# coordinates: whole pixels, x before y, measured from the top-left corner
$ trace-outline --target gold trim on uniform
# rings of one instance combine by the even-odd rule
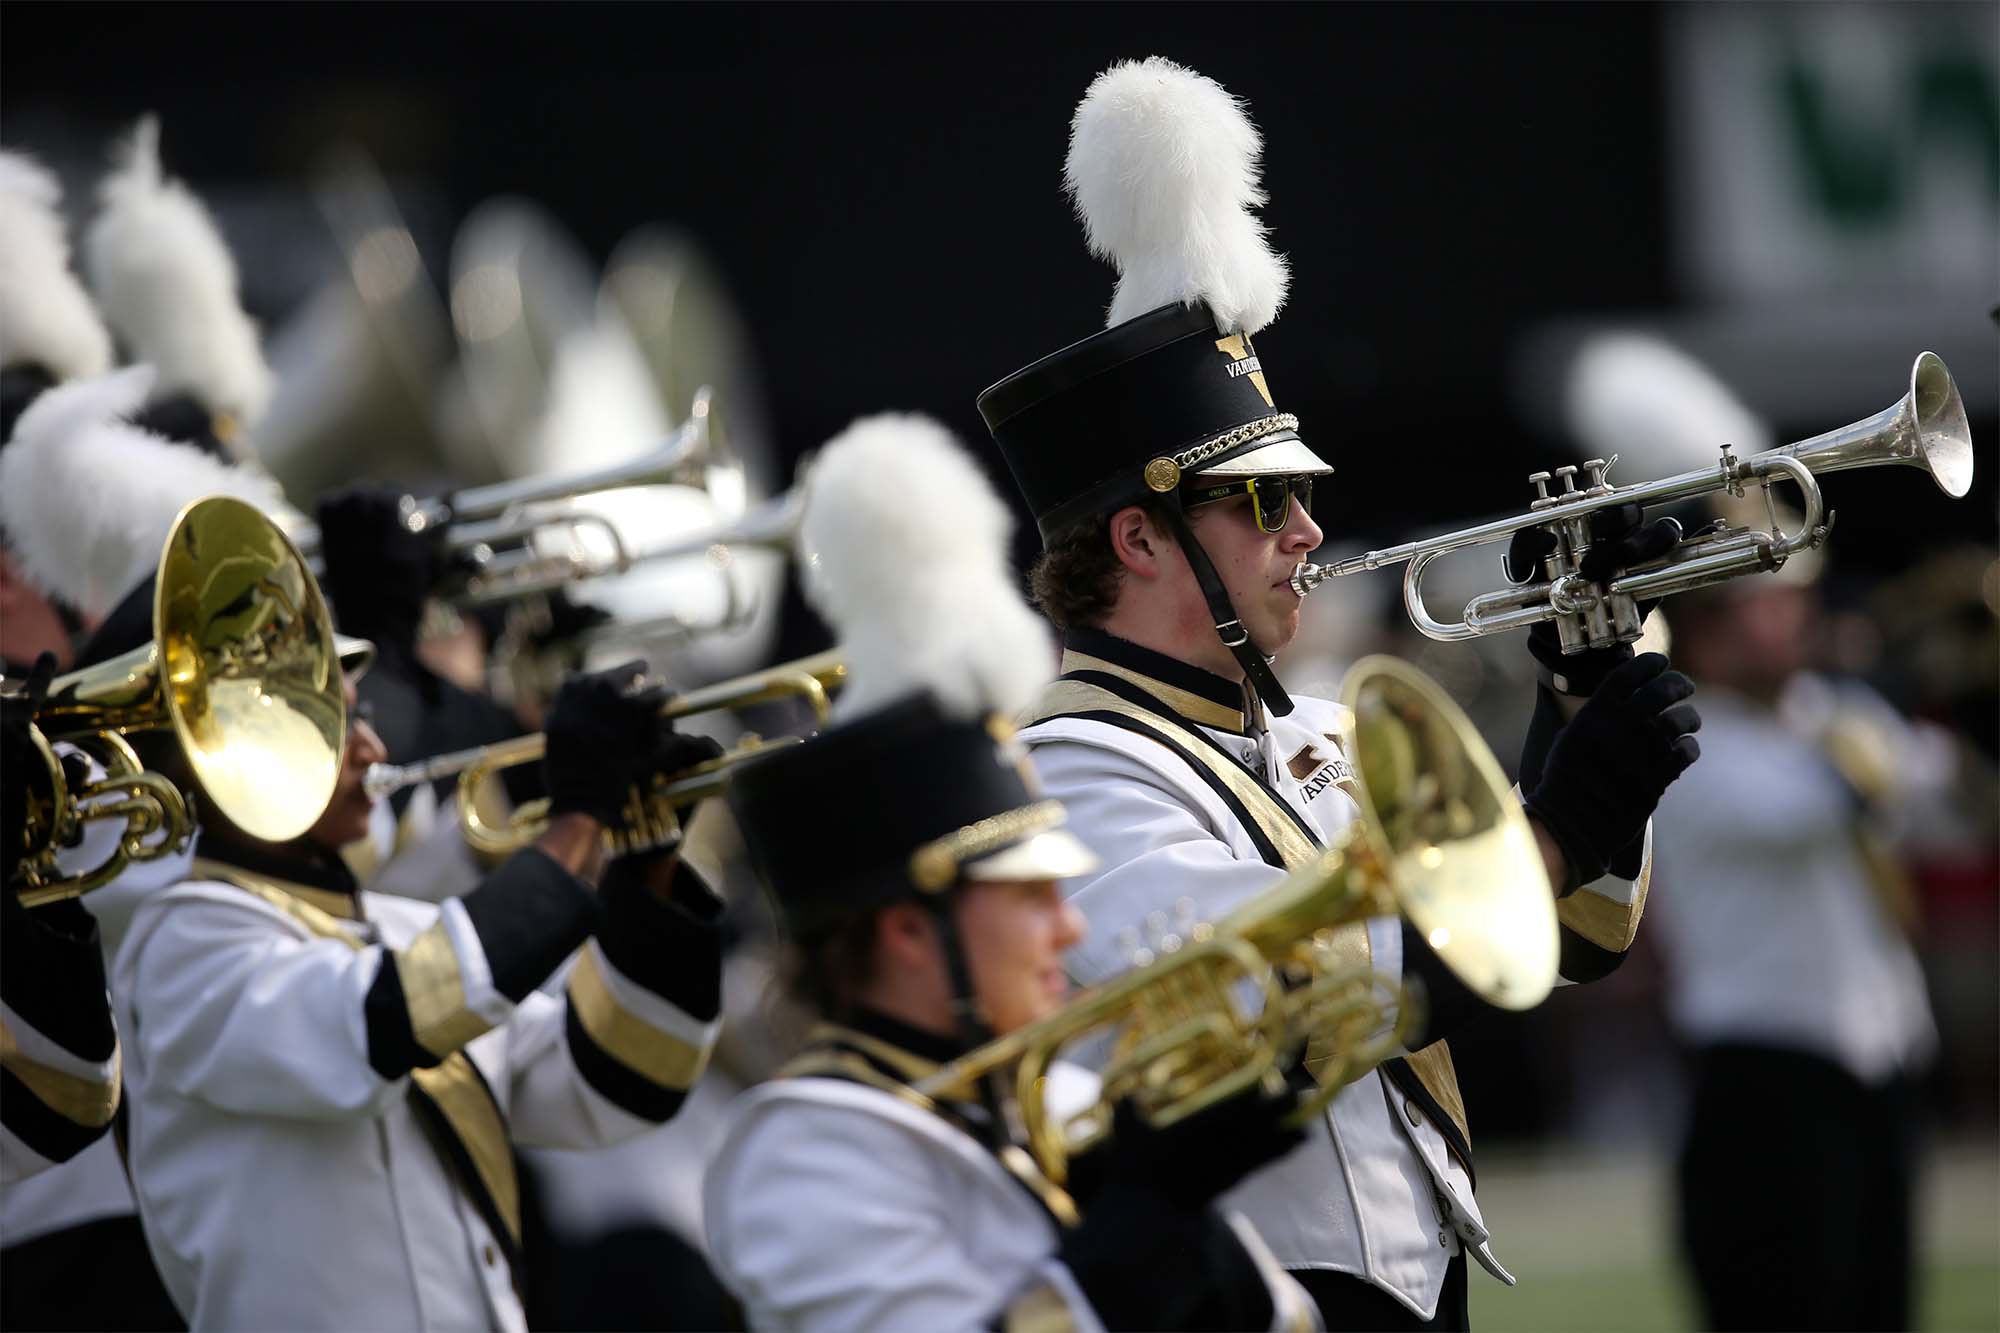
[[[400,950],[391,950],[404,996],[415,1041],[436,1056],[446,1056],[491,1029],[492,1023],[468,1007],[460,963],[442,917]]]
[[[1245,729],[1244,715],[1240,709],[1217,703],[1193,692],[1171,685],[1128,668],[1073,650],[1065,650],[1061,662],[1062,672],[1087,671],[1112,675],[1138,687],[1154,697],[1178,715],[1200,724],[1240,733]]]
[[[958,829],[912,851],[909,861],[911,883],[924,892],[939,892],[956,881],[962,865],[1028,837],[1061,825],[1065,814],[1059,801],[1047,800],[999,813]]]
[[[1649,851],[1634,882],[1633,901],[1629,904],[1617,902],[1585,887],[1559,900],[1555,906],[1558,922],[1597,947],[1618,953],[1628,951],[1636,938],[1650,884],[1652,858]]]
[[[431,1097],[459,1139],[518,1252],[522,1236],[520,1196],[508,1129],[501,1111],[468,1057],[458,1052],[434,1068],[413,1068],[409,1076],[416,1086]]]
[[[251,893],[299,920],[314,934],[327,934],[316,921],[292,910],[295,904],[304,906],[314,913],[343,921],[359,920],[353,896],[338,891],[319,888],[253,873],[223,862],[197,857],[191,863],[190,878],[217,880]]]
[[[413,1068],[408,1075],[413,1083],[432,1098],[480,1177],[479,1184],[498,1211],[518,1251],[521,1238],[519,1191],[505,1117],[469,1058],[462,1050],[453,1046],[436,1068]],[[358,953],[367,946],[343,927],[335,912],[315,906],[308,898],[338,899],[348,920],[356,917],[351,897],[278,880],[266,880],[224,864],[196,859],[195,870],[249,892],[282,911],[315,936],[339,940]],[[418,1031],[409,975],[401,972],[401,953],[390,948],[390,956],[397,961],[413,1029]],[[443,927],[441,920],[411,946]],[[452,953],[452,971],[457,978],[456,956]]]
[[[116,1111],[122,1084],[122,1052],[115,1042],[107,1080],[94,1079],[40,1063],[21,1050],[17,1036],[4,1018],[0,1018],[0,1067],[15,1075],[41,1102],[70,1122],[93,1129],[109,1124]]]
[[[938,1102],[909,1086],[936,1073],[943,1066],[859,1031],[835,1023],[820,1022],[808,1036],[806,1048],[778,1071],[775,1078],[832,1077],[854,1081],[887,1093],[916,1108],[943,1117]],[[1080,1213],[1072,1196],[1045,1176],[1028,1152],[1009,1143],[997,1149],[996,1156],[1002,1168],[1033,1192],[1061,1225],[1072,1228],[1080,1224]],[[904,1083],[889,1077],[868,1061],[872,1058],[895,1070]]]
[[[593,948],[584,948],[568,980],[568,996],[585,1031],[598,1046],[621,1063],[660,1087],[683,1091],[693,1087],[710,1057],[707,1047],[692,1044],[655,1027],[619,1004],[601,973]]]
[[[1010,1304],[1005,1311],[1002,1326],[1004,1333],[1071,1333],[1077,1326],[1070,1308],[1060,1293],[1050,1282],[1039,1282]]]

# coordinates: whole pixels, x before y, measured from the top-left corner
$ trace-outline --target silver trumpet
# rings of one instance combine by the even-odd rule
[[[400,507],[403,526],[412,533],[442,531],[443,547],[472,568],[461,587],[445,595],[456,604],[474,606],[550,591],[575,579],[624,573],[636,561],[615,524],[603,516],[567,503],[595,493],[636,486],[681,485],[709,490],[721,475],[741,468],[714,416],[711,390],[704,388],[695,394],[689,419],[655,450],[629,461],[588,471],[545,475],[475,487],[438,497],[403,496]],[[318,528],[308,525],[293,532],[294,541],[317,575],[324,572]],[[548,543],[547,537],[594,528],[607,536],[612,553],[591,555],[583,542]],[[513,549],[496,549],[512,543],[526,543]],[[553,553],[542,548],[551,545],[564,548]]]
[[[1923,468],[1950,497],[1964,497],[1971,485],[1974,463],[1969,426],[1959,393],[1940,356],[1925,350],[1913,363],[1908,394],[1880,413],[1826,433],[1740,460],[1724,442],[1718,465],[1624,488],[1605,480],[1615,457],[1584,462],[1585,487],[1578,489],[1574,465],[1554,470],[1564,489],[1550,494],[1551,472],[1530,475],[1537,492],[1528,513],[1322,565],[1302,564],[1290,584],[1302,597],[1329,579],[1408,562],[1403,579],[1404,607],[1417,629],[1434,640],[1457,641],[1555,621],[1565,654],[1637,639],[1642,629],[1637,604],[1781,567],[1791,555],[1823,544],[1835,517],[1824,505],[1816,474],[1890,464]],[[1740,498],[1751,483],[1762,487],[1771,517],[1769,530],[1725,527],[1693,535],[1656,561],[1634,566],[1602,585],[1582,577],[1579,562],[1591,543],[1590,515],[1623,504],[1658,505],[1723,491]],[[1459,621],[1441,622],[1428,613],[1421,592],[1422,575],[1434,559],[1462,548],[1508,540],[1521,530],[1544,527],[1557,540],[1540,580],[1471,598]],[[1770,487],[1776,481],[1791,481],[1802,491],[1804,514],[1795,531],[1784,531]]]

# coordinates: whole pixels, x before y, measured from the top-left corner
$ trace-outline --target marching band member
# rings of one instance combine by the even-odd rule
[[[23,914],[9,893],[0,984],[9,1028],[7,1063],[28,1062],[9,1084],[0,1112],[9,1126],[0,1188],[0,1324],[17,1328],[168,1328],[179,1322],[148,1256],[117,1147],[104,1130],[116,1098],[116,1056],[97,924],[77,903],[54,903]],[[104,374],[112,362],[112,337],[72,269],[58,183],[27,156],[0,152],[0,445],[12,440],[24,412],[52,387]],[[93,621],[25,574],[29,553],[19,537],[0,526],[0,671],[27,679],[43,653],[64,671]],[[0,772],[10,803],[1,823],[12,855],[21,822],[19,776],[40,759],[25,747],[25,727],[14,710]]]
[[[0,1183],[9,1185],[71,1159],[107,1133],[119,1101],[121,1061],[106,994],[104,965],[95,921],[73,899],[28,911],[13,890],[27,816],[26,774],[41,762],[28,731],[53,674],[54,655],[44,655],[19,691],[0,695],[0,850],[0,1070]]]
[[[1915,906],[1893,826],[1913,811],[1951,808],[1954,759],[1859,681],[1827,679],[1810,669],[1818,631],[1820,552],[1794,554],[1776,574],[1701,589],[1663,604],[1676,655],[1705,692],[1702,779],[1671,788],[1655,817],[1663,891],[1658,913],[1669,1023],[1692,1057],[1692,1104],[1679,1159],[1680,1243],[1692,1269],[1707,1328],[1910,1328],[1912,1315],[1913,1195],[1918,1168],[1919,1085],[1938,1045],[1922,970],[1909,936]],[[1621,332],[1586,343],[1571,368],[1566,397],[1571,431],[1589,448],[1615,440],[1672,472],[1709,461],[1719,440],[1750,457],[1775,443],[1770,429],[1707,366],[1659,339]],[[1760,501],[1714,496],[1702,508],[1733,523],[1766,521]],[[1782,1124],[1795,1153],[1770,1152],[1769,1123]],[[1752,1202],[1743,1182],[1755,1178],[1758,1198],[1786,1200],[1781,1210]]]
[[[1030,696],[1051,659],[1046,634],[1008,581],[1005,510],[939,427],[915,417],[860,422],[821,454],[802,540],[817,603],[839,626],[852,675],[833,728],[814,740],[748,764],[731,785],[731,804],[797,953],[794,990],[823,1021],[792,1065],[739,1100],[705,1181],[707,1232],[717,1268],[742,1301],[752,1327],[871,1330],[994,1327],[1305,1327],[1311,1316],[1302,1293],[1271,1266],[1248,1226],[1215,1212],[1210,1200],[1246,1171],[1287,1151],[1299,1134],[1281,1123],[1292,1100],[1247,1091],[1165,1131],[1121,1114],[1112,1140],[1077,1163],[1093,1184],[1073,1195],[1053,1185],[1007,1137],[998,1096],[975,1089],[933,1099],[912,1086],[945,1061],[1058,1010],[1067,987],[1062,958],[1084,927],[1057,884],[1096,861],[1064,828],[1061,805],[1043,798],[1000,716]],[[892,512],[889,495],[920,501]]]
[[[281,847],[249,838],[204,801],[194,854],[138,864],[93,897],[106,931],[115,1012],[126,1041],[130,1166],[146,1234],[174,1302],[194,1325],[223,1327],[522,1327],[514,1142],[586,1147],[622,1140],[670,1117],[706,1060],[719,987],[714,896],[669,850],[602,863],[601,832],[617,823],[629,788],[712,755],[712,745],[672,733],[653,694],[628,695],[625,671],[572,681],[550,716],[546,775],[554,813],[547,832],[465,895],[437,905],[361,892],[335,853],[365,832],[372,808],[361,779],[383,751],[364,720],[351,726],[332,803],[305,837]],[[100,448],[33,450],[25,431],[0,462],[7,525],[68,557],[41,571],[50,590],[88,607],[125,572],[152,568],[173,513],[229,470],[188,446],[128,437],[116,458]],[[101,662],[151,638],[151,573],[113,605],[79,660]],[[192,791],[196,781],[171,742],[134,737],[146,764]],[[574,955],[563,998],[534,989]],[[144,396],[144,371],[109,376],[117,393]]]
[[[1094,982],[1124,965],[1108,941],[1184,896],[1211,920],[1279,879],[1358,815],[1339,705],[1285,694],[1269,663],[1297,632],[1300,602],[1286,580],[1323,537],[1310,514],[1311,491],[1333,471],[1299,436],[1297,419],[1278,410],[1251,339],[1276,316],[1288,275],[1249,207],[1261,202],[1257,133],[1234,98],[1212,81],[1158,58],[1116,66],[1094,82],[1075,117],[1066,177],[1094,249],[1122,274],[1105,330],[1027,367],[980,394],[979,407],[1040,527],[1046,550],[1031,574],[1036,599],[1064,633],[1063,675],[1030,707],[1022,737],[1046,786],[1105,864],[1069,887],[1093,930],[1072,952],[1072,970]],[[1384,917],[1344,928],[1344,946],[1379,972],[1422,979],[1431,1013],[1411,1052],[1348,1084],[1303,1145],[1229,1196],[1314,1298],[1328,1327],[1464,1328],[1467,1252],[1505,1282],[1477,1203],[1465,1111],[1443,1036],[1480,1006],[1407,923]],[[1617,650],[1563,659],[1551,635],[1530,643],[1546,666],[1541,711],[1524,753],[1522,788],[1559,900],[1563,976],[1587,981],[1614,968],[1633,939],[1646,896],[1646,821],[1661,792],[1696,756],[1691,686],[1660,657]],[[1656,553],[1674,530],[1624,514],[1593,555],[1616,566]]]

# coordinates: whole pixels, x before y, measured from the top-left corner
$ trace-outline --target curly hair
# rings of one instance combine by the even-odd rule
[[[1116,605],[1125,572],[1110,539],[1108,515],[1098,515],[1076,523],[1050,540],[1028,572],[1031,599],[1059,630],[1100,627]],[[1137,504],[1165,532],[1167,513],[1162,502],[1148,497]]]

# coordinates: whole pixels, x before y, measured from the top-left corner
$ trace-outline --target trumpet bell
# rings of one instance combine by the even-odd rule
[[[153,642],[101,664],[58,678],[35,722],[53,741],[105,732],[172,730],[204,793],[231,822],[255,838],[281,843],[304,834],[324,811],[336,787],[346,731],[345,699],[331,619],[316,582],[284,533],[256,507],[229,497],[211,497],[191,504],[175,520],[156,575]]]
[[[1379,859],[1400,909],[1462,983],[1496,1007],[1525,1011],[1549,995],[1558,971],[1558,933],[1552,893],[1541,853],[1522,809],[1495,758],[1462,710],[1429,678],[1396,659],[1378,656],[1358,661],[1343,681],[1342,702],[1353,712],[1353,759],[1361,775],[1360,853]]]
[[[1794,456],[1815,474],[1895,463],[1920,468],[1951,498],[1963,498],[1971,488],[1975,467],[1970,428],[1962,398],[1942,358],[1926,350],[1912,364],[1908,394],[1880,413],[1829,432],[1773,450],[1770,454]]]

